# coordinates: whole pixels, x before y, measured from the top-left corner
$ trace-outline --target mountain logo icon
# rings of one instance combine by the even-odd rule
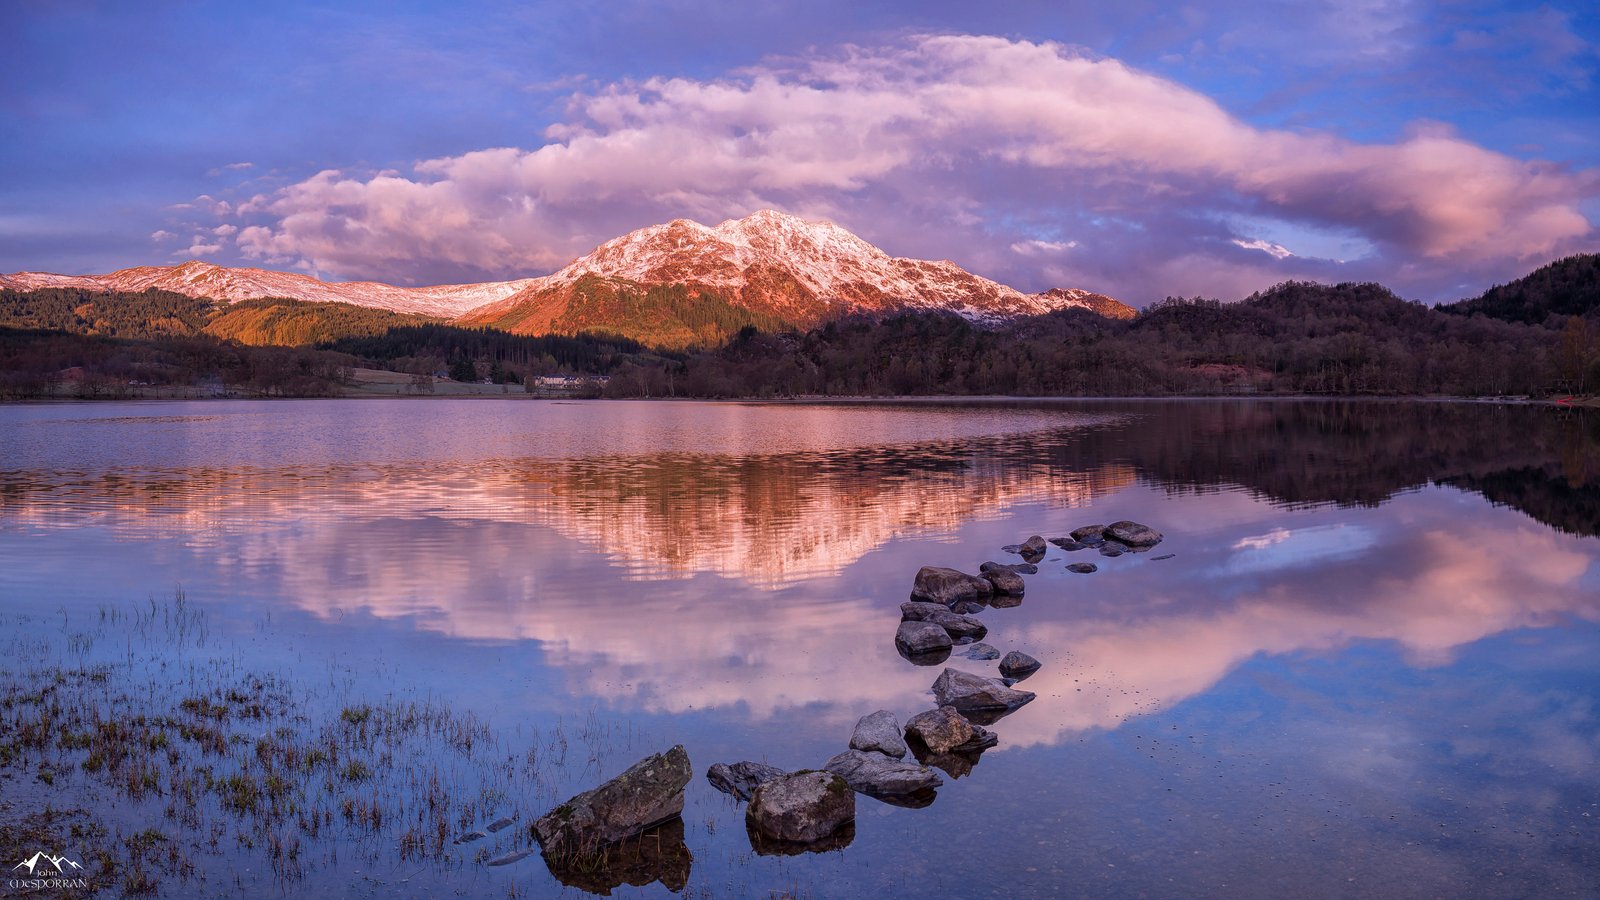
[[[26,869],[30,875],[40,874],[39,870],[46,865],[54,868],[57,874],[70,874],[69,869],[73,871],[81,871],[84,867],[79,863],[63,855],[53,856],[38,850],[33,856],[17,864],[12,870]],[[48,873],[49,869],[44,867],[43,872]]]

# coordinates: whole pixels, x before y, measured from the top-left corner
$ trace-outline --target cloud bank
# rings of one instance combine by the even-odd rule
[[[1086,286],[1141,303],[1175,292],[1233,297],[1288,277],[1380,280],[1426,300],[1449,297],[1465,275],[1503,279],[1563,253],[1596,248],[1596,229],[1579,207],[1600,195],[1597,173],[1515,158],[1477,146],[1440,126],[1421,124],[1391,143],[1359,143],[1331,133],[1257,128],[1181,84],[1058,44],[944,34],[799,60],[775,60],[713,80],[666,78],[622,82],[570,98],[565,121],[548,129],[537,149],[493,148],[418,163],[409,173],[326,171],[239,205],[237,245],[250,258],[337,275],[398,281],[451,271],[507,276],[549,271],[622,231],[680,216],[715,222],[766,206],[833,219],[897,255],[942,257],[1023,288]],[[1340,262],[1296,249],[1295,235],[1349,240],[1372,248],[1363,258]],[[1242,228],[1240,222],[1269,223],[1271,235]]]

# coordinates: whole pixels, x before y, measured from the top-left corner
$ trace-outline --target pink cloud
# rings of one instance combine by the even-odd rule
[[[239,208],[267,217],[237,235],[244,254],[349,276],[396,277],[409,267],[443,265],[507,274],[553,269],[621,231],[679,216],[715,221],[770,206],[833,219],[903,256],[964,252],[963,265],[1010,267],[983,273],[1043,280],[1049,260],[1011,250],[1041,235],[985,230],[990,218],[1049,218],[1066,208],[1081,216],[1135,218],[1140,229],[1161,231],[1163,219],[1205,219],[1241,209],[1308,227],[1349,232],[1370,241],[1389,265],[1440,273],[1537,260],[1593,242],[1595,230],[1578,205],[1600,193],[1596,175],[1520,160],[1482,148],[1439,128],[1422,128],[1392,144],[1360,144],[1332,134],[1256,128],[1196,91],[1109,59],[1087,57],[1061,45],[969,36],[925,36],[892,46],[847,48],[837,55],[798,62],[773,61],[720,80],[662,79],[619,83],[570,99],[568,120],[547,130],[548,143],[534,149],[494,148],[418,163],[410,174],[353,175],[330,169]],[[1259,240],[1215,225],[1210,235],[1147,235],[1145,269],[1166,267],[1199,254],[1220,277],[1203,285],[1231,284],[1262,269],[1257,260],[1241,261],[1232,239]]]

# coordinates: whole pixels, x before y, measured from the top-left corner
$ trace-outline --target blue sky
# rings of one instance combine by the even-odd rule
[[[941,3],[108,3],[14,0],[0,7],[0,171],[0,271],[93,272],[196,258],[406,284],[505,278],[547,272],[618,232],[680,216],[712,222],[769,206],[837,221],[896,255],[943,258],[1027,290],[1077,285],[1143,304],[1170,294],[1238,297],[1286,278],[1383,281],[1405,296],[1434,301],[1474,293],[1566,253],[1600,250],[1599,16],[1591,4],[1405,3]]]

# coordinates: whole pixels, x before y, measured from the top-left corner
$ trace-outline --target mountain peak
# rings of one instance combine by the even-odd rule
[[[1089,291],[1061,291],[1046,295],[1027,294],[971,273],[952,262],[896,258],[831,221],[806,219],[776,210],[764,209],[710,227],[686,218],[646,227],[606,242],[552,275],[537,280],[517,295],[469,314],[463,321],[532,333],[614,327],[607,309],[618,302],[617,293],[640,297],[654,287],[679,284],[695,294],[715,296],[714,303],[730,306],[765,323],[778,322],[807,328],[838,316],[858,314],[881,316],[908,310],[948,311],[987,325],[1076,305],[1119,318],[1133,316],[1131,308]],[[596,277],[608,284],[602,298],[586,280]]]

